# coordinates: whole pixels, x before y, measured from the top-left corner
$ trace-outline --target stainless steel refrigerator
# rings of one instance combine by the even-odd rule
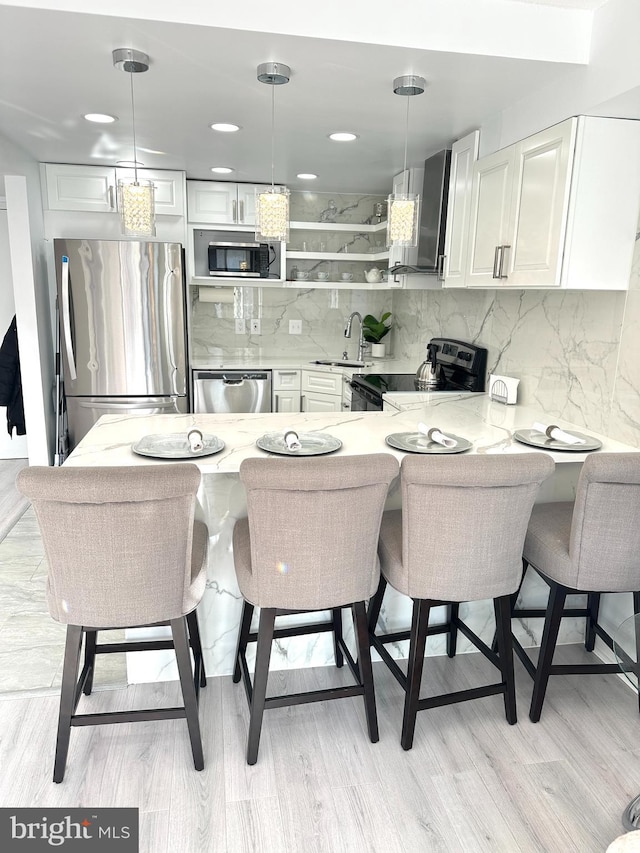
[[[60,345],[70,450],[75,446],[103,414],[133,415],[184,412],[188,411],[187,388],[185,294],[182,245],[175,243],[55,239],[54,243],[60,324]]]

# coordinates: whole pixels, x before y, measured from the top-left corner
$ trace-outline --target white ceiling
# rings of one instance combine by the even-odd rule
[[[575,69],[567,63],[439,51],[183,24],[0,5],[0,32],[4,33],[0,62],[0,131],[40,161],[99,164],[133,159],[129,76],[113,68],[111,50],[130,46],[151,55],[151,70],[135,76],[138,158],[151,168],[185,169],[189,178],[216,179],[209,169],[216,164],[236,169],[227,179],[256,182],[271,180],[271,88],[255,80],[258,63],[275,59],[292,67],[291,83],[275,88],[276,124],[275,181],[293,189],[311,186],[295,177],[299,171],[319,174],[312,188],[319,191],[388,192],[393,175],[402,169],[407,99],[392,94],[392,79],[407,72],[426,76],[428,84],[425,94],[410,99],[409,165],[413,165],[517,101]],[[605,0],[510,0],[520,4],[537,3],[592,10]],[[119,121],[109,126],[90,124],[81,118],[87,111],[117,114]],[[326,138],[334,130],[352,130],[360,136],[355,144],[336,144]],[[243,129],[237,134],[216,134],[208,128],[213,121],[235,122]]]

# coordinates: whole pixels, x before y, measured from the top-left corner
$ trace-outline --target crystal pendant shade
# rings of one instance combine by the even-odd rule
[[[289,241],[289,190],[284,186],[273,186],[266,189],[256,190],[255,230],[256,240]]]
[[[117,187],[118,205],[124,234],[128,236],[140,236],[151,237],[156,235],[155,222],[155,187],[152,181],[129,179],[119,179]]]
[[[418,232],[420,197],[415,194],[393,194],[388,197],[387,247],[416,247],[418,243]]]

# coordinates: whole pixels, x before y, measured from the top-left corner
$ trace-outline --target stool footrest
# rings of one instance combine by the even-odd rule
[[[71,717],[71,726],[85,726],[109,724],[134,722],[142,720],[150,721],[183,718],[187,715],[184,707],[174,707],[159,709],[142,709],[138,710],[75,715]]]
[[[418,710],[428,709],[465,701],[472,699],[481,698],[505,692],[506,686],[504,682],[488,685],[426,698],[419,700],[417,706]]]
[[[364,688],[358,685],[324,689],[295,694],[279,695],[265,698],[265,708],[284,707],[292,705],[304,704],[338,698],[345,698],[353,696],[360,696],[364,694]]]

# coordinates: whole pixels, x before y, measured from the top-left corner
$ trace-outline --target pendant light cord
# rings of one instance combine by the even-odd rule
[[[271,175],[272,191],[274,191],[274,170],[275,148],[275,90],[276,86],[272,83],[272,99],[271,122]]]
[[[403,173],[406,172],[407,160],[407,147],[408,143],[409,123],[409,96],[407,96],[406,112],[405,131],[404,159]]]
[[[137,162],[136,128],[135,115],[134,90],[134,85],[133,80],[134,76],[134,72],[130,72],[130,88],[131,96],[132,118],[133,140],[134,164],[134,180],[135,184],[138,184]]]

